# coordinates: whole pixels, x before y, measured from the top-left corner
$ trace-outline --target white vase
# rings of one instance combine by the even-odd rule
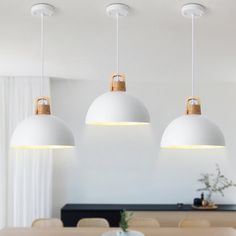
[[[103,233],[102,236],[146,236],[141,232],[133,230],[129,230],[126,232],[125,232],[121,230],[116,230],[111,231],[108,231]]]
[[[118,230],[120,231],[117,231],[117,236],[128,236],[128,231],[126,232],[122,230]]]
[[[138,231],[129,230],[125,232],[126,231],[120,230],[116,232],[116,236],[144,236],[144,234]]]

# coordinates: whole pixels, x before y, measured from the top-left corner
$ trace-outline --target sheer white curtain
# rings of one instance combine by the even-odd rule
[[[30,226],[32,221],[36,218],[41,217],[51,217],[51,197],[52,165],[52,153],[48,150],[40,150],[8,149],[11,135],[18,123],[27,117],[33,114],[35,106],[35,99],[40,93],[40,80],[37,78],[12,78],[0,78],[1,93],[0,96],[0,123],[0,151],[1,149],[0,159],[0,227],[9,226]],[[49,95],[50,88],[49,79],[45,79],[44,90],[45,94]]]
[[[7,191],[7,143],[7,130],[5,125],[6,123],[6,118],[5,114],[6,110],[5,108],[6,100],[6,93],[5,86],[6,78],[2,78],[0,81],[0,228],[4,227],[6,224],[7,216],[6,212],[7,212],[7,199],[6,195]]]

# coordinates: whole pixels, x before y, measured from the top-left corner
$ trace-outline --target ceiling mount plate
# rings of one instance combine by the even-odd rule
[[[181,12],[183,16],[188,18],[192,18],[192,16],[196,17],[200,17],[204,15],[205,13],[206,15],[206,9],[203,5],[195,3],[189,3],[191,4],[187,4],[183,6]]]
[[[45,3],[38,3],[40,4],[36,4],[31,7],[31,14],[34,16],[40,16],[42,15],[47,16],[51,16],[53,15],[55,11],[55,7],[49,4]]]
[[[108,15],[108,16],[112,17],[116,17],[117,15],[121,17],[123,17],[128,16],[130,11],[130,7],[128,5],[120,3],[113,3],[115,4],[108,5],[106,9],[106,11]]]

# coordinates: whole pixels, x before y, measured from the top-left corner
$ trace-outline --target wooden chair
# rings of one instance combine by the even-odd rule
[[[79,220],[77,224],[77,227],[101,227],[105,228],[110,227],[109,223],[106,219],[102,218],[84,218],[80,220]]]
[[[63,227],[63,224],[61,220],[56,218],[41,218],[34,220],[32,224],[32,227],[43,228],[59,228]]]
[[[134,227],[132,228],[141,227],[152,227],[156,228],[158,227],[159,229],[160,225],[159,223],[156,219],[152,218],[145,218],[133,217],[129,222],[129,227]]]
[[[204,219],[185,219],[179,222],[179,227],[184,228],[199,227],[199,228],[204,227],[209,227],[211,226],[209,221]]]

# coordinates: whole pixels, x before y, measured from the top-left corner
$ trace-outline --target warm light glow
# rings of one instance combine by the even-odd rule
[[[146,125],[151,124],[147,122],[99,122],[93,121],[95,122],[86,122],[86,124],[93,125],[109,126],[131,126]]]
[[[67,149],[72,148],[75,146],[63,145],[21,145],[23,146],[19,145],[21,146],[12,146],[12,148],[21,149]]]
[[[225,148],[225,146],[209,145],[179,145],[181,146],[175,145],[171,145],[169,146],[163,146],[160,148],[169,149],[220,149]]]

